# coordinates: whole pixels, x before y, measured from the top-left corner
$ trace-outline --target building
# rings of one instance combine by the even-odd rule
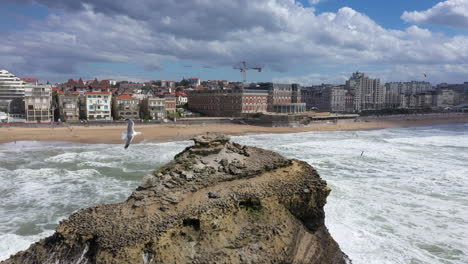
[[[431,92],[427,91],[429,92],[423,92],[416,95],[417,104],[417,108],[422,109],[428,109],[432,108],[436,106],[436,98],[437,100],[436,94],[435,92]]]
[[[174,89],[175,87],[176,82],[174,81],[168,81],[162,80],[161,83],[161,87],[164,87]]]
[[[15,115],[24,115],[24,90],[25,82],[19,78],[5,70],[0,70],[0,112],[4,112],[9,113]]]
[[[461,104],[460,99],[462,95],[462,94],[454,90],[450,89],[442,89],[437,92],[436,99],[436,106],[439,108],[453,107],[453,106]]]
[[[223,117],[236,117],[248,113],[259,113],[267,111],[268,101],[268,92],[264,90],[259,90],[247,89],[243,90],[237,89],[232,90],[202,90],[190,91],[188,94],[188,108],[193,111],[204,114],[208,116]]]
[[[81,78],[80,79],[76,81],[72,79],[69,79],[67,82],[60,85],[59,88],[64,91],[74,91],[79,92],[79,93],[84,95],[87,91],[88,93],[88,87]]]
[[[106,81],[110,84],[108,85],[115,86],[117,83],[117,81],[112,79],[106,79],[102,81]]]
[[[200,78],[189,78],[188,81],[189,86],[196,87],[201,85],[201,81]]]
[[[24,83],[25,81],[25,85],[35,86],[39,85],[39,79],[35,78],[20,78]]]
[[[61,121],[66,122],[76,122],[80,120],[80,93],[76,91],[58,91],[58,101],[59,113]]]
[[[46,122],[53,122],[54,119],[52,105],[52,86],[25,86],[24,90],[25,92],[24,103],[25,101],[25,106],[26,122],[39,122],[37,123]]]
[[[166,110],[165,107],[165,98],[159,97],[148,97],[150,98],[146,98],[141,101],[141,105],[142,117],[145,119],[161,120],[166,118],[167,116]]]
[[[85,100],[86,104],[85,113],[86,119],[90,121],[108,121],[112,120],[111,113],[111,104],[112,96],[110,92],[87,92],[85,95]]]
[[[394,82],[386,83],[384,88],[385,92],[385,100],[384,107],[389,109],[406,108],[416,108],[421,107],[421,103],[416,98],[416,101],[412,100],[411,97],[417,97],[421,94],[425,94],[429,96],[427,93],[431,93],[434,90],[430,82],[426,82],[412,81],[410,82]],[[423,105],[428,105],[425,98]]]
[[[114,120],[122,120],[129,119],[133,120],[140,119],[140,100],[132,96],[128,95],[119,95],[121,96],[113,97],[113,108],[112,106]]]
[[[177,92],[175,96],[176,96],[176,105],[177,107],[181,107],[187,104],[188,100],[188,97],[186,93],[181,92]]]
[[[319,86],[309,87],[302,90],[302,101],[306,104],[306,108],[320,111],[325,112],[345,112],[346,100],[346,95],[347,91],[344,87],[329,85],[323,85]]]
[[[386,83],[384,87],[385,91],[385,99],[384,108],[391,109],[405,108],[407,107],[405,94],[403,87],[403,83],[399,82],[392,82],[390,83]]]
[[[369,78],[366,74],[359,72],[355,72],[351,77],[346,83],[346,88],[354,97],[354,112],[358,112],[370,110],[378,110],[384,108],[385,97],[384,88],[380,83],[380,79],[373,79]]]
[[[164,95],[165,103],[165,109],[168,114],[174,114],[176,113],[176,109],[177,105],[176,98],[174,94],[166,94]]]
[[[259,83],[251,85],[248,89],[253,89],[266,91],[268,93],[267,108],[267,112],[292,113],[298,113],[305,112],[306,108],[306,104],[301,102],[301,87],[297,84],[289,84],[267,83]]]

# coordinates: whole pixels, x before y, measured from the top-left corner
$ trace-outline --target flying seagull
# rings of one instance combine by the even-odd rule
[[[126,119],[127,123],[127,131],[122,133],[122,139],[126,139],[126,143],[124,148],[127,149],[129,146],[134,137],[135,136],[141,134],[141,132],[136,132],[134,129],[134,123],[132,120],[128,119]]]

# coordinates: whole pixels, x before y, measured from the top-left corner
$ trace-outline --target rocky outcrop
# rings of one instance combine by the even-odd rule
[[[2,263],[321,263],[346,263],[345,256],[324,225],[324,206],[330,190],[314,169],[305,162],[287,159],[276,153],[258,148],[232,144],[226,136],[210,134],[194,138],[195,145],[178,154],[172,162],[144,177],[140,187],[124,202],[117,204],[101,205],[81,210],[60,223],[55,234],[32,245],[28,250],[20,252]]]

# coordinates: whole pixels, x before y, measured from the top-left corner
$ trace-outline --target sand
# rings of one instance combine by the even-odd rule
[[[246,125],[226,124],[194,125],[148,125],[136,126],[135,130],[143,133],[135,138],[134,143],[145,142],[161,142],[187,140],[194,136],[208,132],[219,132],[231,135],[236,135],[266,133],[292,133],[316,131],[339,131],[379,129],[399,127],[425,126],[439,124],[447,124],[468,123],[468,114],[448,114],[444,115],[425,115],[401,117],[369,118],[367,120],[358,122],[340,122],[336,124],[330,123],[313,124],[306,127],[267,127]],[[61,141],[85,143],[122,143],[121,134],[126,128],[122,125],[117,125],[113,126],[64,126],[51,128],[49,127],[20,127],[0,126],[0,143],[19,141]]]

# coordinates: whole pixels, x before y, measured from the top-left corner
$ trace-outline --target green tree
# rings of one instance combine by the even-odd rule
[[[182,86],[186,87],[189,86],[189,81],[186,79],[181,80],[178,84],[178,86]]]

